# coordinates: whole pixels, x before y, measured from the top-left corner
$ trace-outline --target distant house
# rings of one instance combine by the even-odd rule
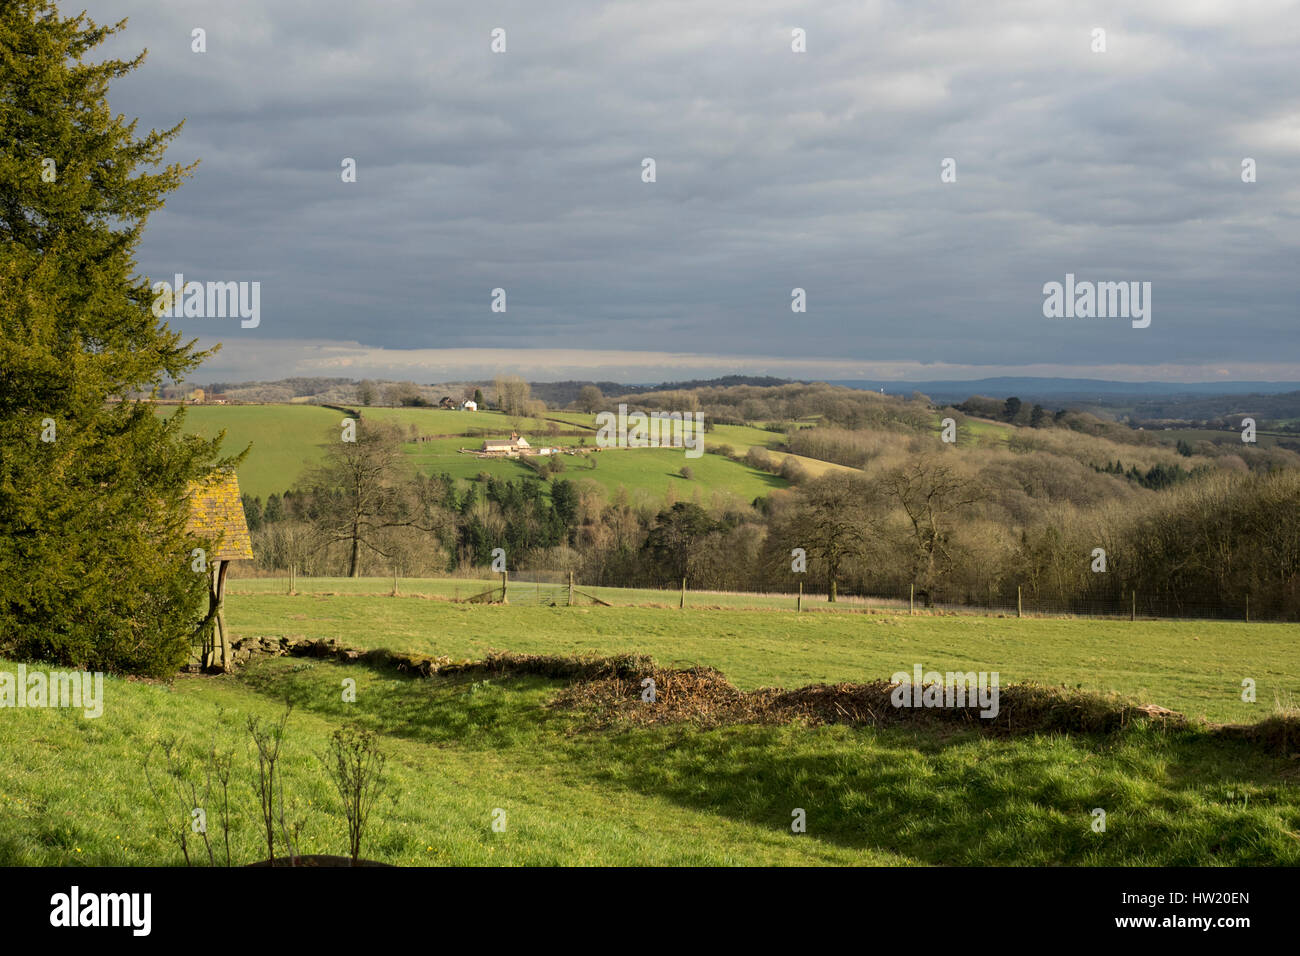
[[[195,388],[189,397],[191,402],[195,404],[203,404],[205,400],[205,391],[201,388]]]
[[[445,396],[440,400],[438,408],[454,410],[458,407],[457,406],[454,400],[449,396]]]
[[[472,400],[467,400],[461,405],[462,410],[471,411],[478,411],[478,404]]]
[[[510,439],[496,439],[484,441],[481,450],[482,454],[516,456],[522,453],[531,453],[532,449],[528,441],[514,432]]]

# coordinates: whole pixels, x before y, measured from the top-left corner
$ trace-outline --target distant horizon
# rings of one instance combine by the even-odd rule
[[[222,347],[187,378],[190,383],[205,381],[251,382],[303,378],[369,379],[434,383],[490,379],[499,374],[515,374],[532,381],[608,381],[629,384],[654,384],[738,375],[827,382],[874,382],[883,387],[1013,378],[1140,385],[1176,385],[1221,388],[1243,384],[1300,386],[1300,363],[1287,361],[1081,365],[1057,363],[986,364],[840,358],[801,358],[658,351],[540,348],[383,349],[352,342],[321,340],[217,340],[198,337],[200,348]]]
[[[888,394],[911,389],[988,385],[1054,386],[1063,395],[1091,388],[1100,388],[1112,395],[1124,395],[1124,388],[1160,395],[1179,394],[1182,389],[1188,394],[1248,394],[1253,390],[1261,394],[1283,394],[1300,390],[1300,381],[1272,381],[1256,380],[1188,382],[1148,380],[1090,379],[1059,376],[992,376],[968,379],[912,380],[830,379],[730,373],[687,379],[663,379],[651,381],[634,381],[600,378],[524,378],[536,385],[586,384],[611,385],[635,389],[677,387],[687,388],[711,386],[731,378],[748,379],[770,379],[772,385],[818,383],[864,390],[882,387]],[[187,383],[195,387],[210,388],[217,384],[232,386],[268,385],[295,379],[314,379],[342,383],[358,382],[368,380],[378,382],[412,382],[420,387],[453,386],[490,382],[494,375],[421,381],[409,377],[314,375],[289,375],[276,378],[232,379],[212,378],[202,382]]]

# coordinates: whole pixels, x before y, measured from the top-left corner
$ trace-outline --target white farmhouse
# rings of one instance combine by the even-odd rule
[[[467,400],[461,405],[461,409],[467,411],[478,411],[478,404],[472,400]]]

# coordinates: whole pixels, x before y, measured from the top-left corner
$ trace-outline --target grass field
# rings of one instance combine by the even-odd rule
[[[317,406],[279,405],[187,406],[187,431],[209,437],[226,430],[225,452],[234,453],[253,446],[238,473],[242,492],[262,498],[294,488],[304,471],[322,459],[326,442],[337,439],[342,413]],[[621,486],[660,501],[671,485],[679,500],[690,500],[698,491],[706,505],[717,492],[747,502],[788,484],[784,479],[714,454],[688,460],[681,449],[606,449],[588,459],[565,456],[566,469],[560,477],[571,480],[590,479],[613,493]],[[516,423],[534,445],[544,442],[566,447],[579,444],[576,436],[549,437],[546,421],[534,419],[515,420],[493,411],[470,413],[437,409],[366,408],[364,417],[409,428],[414,426],[420,435],[448,436],[402,446],[412,467],[428,474],[446,473],[466,481],[484,473],[500,478],[535,476],[536,472],[514,459],[482,459],[458,450],[479,447],[483,437],[508,437]],[[740,426],[720,426],[705,437],[706,448],[727,444],[741,454],[757,443],[767,447],[781,442],[782,434]],[[595,416],[569,412],[556,419],[574,427],[594,427]],[[812,475],[840,466],[795,456]],[[695,474],[691,481],[681,477],[681,468],[688,465]],[[175,414],[175,406],[159,406],[160,415]],[[585,444],[593,446],[595,431],[590,433]]]
[[[884,679],[917,663],[939,671],[998,671],[1003,683],[1027,680],[1103,692],[1114,691],[1214,722],[1251,722],[1264,716],[1275,699],[1300,699],[1300,644],[1293,624],[1180,621],[1121,621],[909,616],[905,614],[797,613],[791,611],[644,607],[564,608],[456,604],[413,597],[307,594],[239,593],[252,583],[269,588],[271,582],[232,580],[228,619],[237,635],[328,637],[350,646],[476,659],[492,649],[534,653],[642,652],[662,661],[709,665],[721,669],[741,688]],[[1239,699],[1243,678],[1256,680],[1258,704]],[[391,589],[391,579],[355,582],[372,593]],[[443,582],[468,596],[482,585],[472,582]],[[717,602],[712,597],[692,596],[691,600]]]
[[[273,493],[280,494],[293,487],[298,477],[323,457],[323,444],[332,432],[338,434],[342,415],[335,410],[303,405],[251,405],[247,406],[190,406],[185,408],[185,423],[187,432],[211,439],[225,429],[224,454],[235,454],[253,445],[238,473],[242,492],[264,498]],[[168,418],[178,410],[172,406],[159,406],[158,413]]]
[[[598,731],[581,713],[547,706],[561,684],[537,677],[419,679],[324,661],[262,658],[235,676],[180,678],[171,685],[107,679],[104,716],[95,721],[61,710],[7,710],[0,722],[0,864],[128,865],[181,863],[180,849],[163,831],[180,814],[165,815],[143,790],[142,758],[159,735],[179,734],[196,755],[214,739],[238,750],[232,798],[232,856],[237,863],[261,859],[245,716],[273,717],[288,699],[293,703],[283,767],[288,819],[301,821],[300,852],[339,853],[346,849],[346,826],[317,758],[333,729],[348,721],[375,730],[390,761],[388,794],[375,813],[365,855],[396,864],[820,865],[825,864],[1300,864],[1300,808],[1294,761],[1195,730],[1174,732],[1140,724],[1106,737],[1067,735],[989,738],[974,731],[735,725],[708,730],[686,725]],[[744,687],[877,677],[912,665],[999,669],[1003,682],[1025,677],[1126,692],[1217,719],[1254,719],[1269,708],[1235,702],[1240,675],[1257,676],[1261,696],[1296,689],[1300,658],[1291,629],[1268,625],[1139,624],[782,614],[769,611],[687,611],[647,608],[543,608],[467,606],[411,598],[235,596],[230,596],[230,621],[237,635],[295,633],[337,637],[347,643],[473,656],[490,647],[552,652],[637,650],[717,665]],[[1091,831],[1091,810],[1107,809],[1107,831]],[[794,808],[807,812],[807,833],[789,830]],[[343,678],[357,680],[356,703],[342,702]],[[496,809],[506,813],[505,833],[490,827]]]

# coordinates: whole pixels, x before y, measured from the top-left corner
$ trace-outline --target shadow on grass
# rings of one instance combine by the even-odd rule
[[[292,703],[294,708],[341,722],[355,722],[377,733],[430,744],[454,743],[472,749],[500,748],[525,740],[535,741],[575,723],[571,717],[548,710],[544,705],[561,682],[533,676],[493,677],[462,675],[426,678],[362,666],[351,666],[316,660],[284,657],[258,660],[238,676],[239,682],[267,698]],[[355,680],[355,702],[344,701],[344,679]]]
[[[919,862],[941,865],[1268,865],[1300,863],[1300,799],[1290,761],[1269,756],[1245,741],[1218,739],[1194,730],[1172,731],[1139,724],[1116,734],[989,737],[973,731],[745,725],[706,729],[682,724],[610,731],[588,730],[581,715],[548,707],[560,682],[539,677],[479,678],[468,676],[420,678],[325,662],[280,658],[254,664],[238,680],[258,692],[330,719],[356,721],[378,732],[433,745],[480,749],[514,748],[523,759],[559,766],[568,779],[601,788],[629,791],[799,838],[828,841],[844,847],[888,851]],[[349,676],[357,681],[357,703],[342,703],[341,681]],[[807,835],[791,834],[792,812],[806,811]],[[1094,807],[1107,811],[1107,830],[1093,832]]]
[[[572,766],[599,784],[615,785],[788,834],[795,808],[806,810],[808,836],[852,848],[879,849],[937,865],[1275,865],[1300,863],[1300,796],[1283,775],[1285,762],[1253,751],[1243,742],[1215,740],[1194,732],[1167,733],[1151,728],[1133,728],[1111,736],[1070,735],[990,739],[969,731],[942,739],[909,730],[743,726],[705,730],[676,727],[631,730],[612,735],[585,734],[571,739]],[[1094,807],[1107,811],[1106,833],[1092,830]]]

